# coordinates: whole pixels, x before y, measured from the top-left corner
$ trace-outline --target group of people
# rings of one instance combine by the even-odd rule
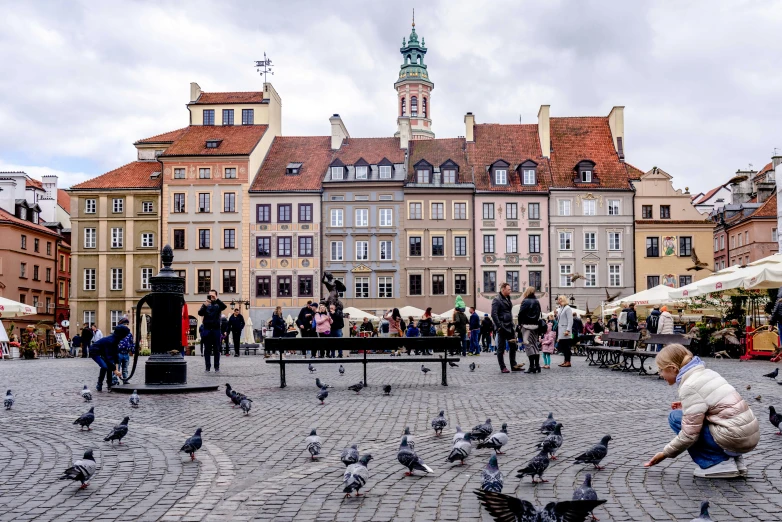
[[[81,347],[81,358],[89,358],[89,348],[91,344],[100,340],[104,336],[102,332],[95,323],[90,324],[85,324],[80,333],[77,333],[71,340],[70,356],[77,357],[77,350]]]

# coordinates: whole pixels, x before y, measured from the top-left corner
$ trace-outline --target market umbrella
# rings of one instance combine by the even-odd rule
[[[358,320],[363,321],[363,318],[366,317],[373,321],[381,319],[376,316],[364,311],[354,307],[346,307],[342,309],[343,315],[349,314],[349,320]]]
[[[5,298],[0,297],[0,319],[5,318],[11,318],[37,314],[36,308],[32,306]]]
[[[147,337],[148,335],[147,316],[142,314],[141,318],[140,335],[141,339],[139,339],[139,345],[143,348],[148,348]]]
[[[417,319],[421,317],[425,312],[425,310],[412,306],[407,305],[399,309],[400,314],[404,319],[411,316]]]
[[[672,287],[664,285],[659,285],[652,288],[641,291],[629,296],[620,299],[611,303],[606,303],[604,308],[610,308],[617,307],[622,303],[634,303],[638,306],[657,305],[672,303],[677,301],[669,296]]]
[[[455,310],[454,308],[451,309],[446,311],[440,314],[437,314],[440,318],[450,320],[453,316],[453,314]],[[476,313],[482,318],[486,312],[480,311],[476,309]],[[466,313],[469,317],[469,309],[465,309],[465,315]],[[401,314],[401,309],[400,312]]]
[[[246,321],[244,330],[243,331],[243,342],[247,344],[255,344],[255,341],[253,329],[253,325],[251,317],[248,315],[247,321]]]
[[[726,274],[734,272],[741,268],[737,266],[730,266],[708,277],[679,288],[671,288],[669,291],[669,297],[674,300],[699,296],[705,294],[699,288],[717,280],[720,277]]]

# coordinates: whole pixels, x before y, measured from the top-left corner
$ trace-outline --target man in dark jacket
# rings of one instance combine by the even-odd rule
[[[239,308],[236,308],[231,316],[228,320],[229,328],[232,336],[234,347],[234,355],[239,358],[240,354],[241,334],[245,326],[245,322],[244,318],[241,314]]]
[[[339,338],[343,337],[344,320],[344,316],[341,309],[337,309],[334,304],[329,304],[329,314],[332,319],[330,334],[330,337],[335,337]],[[329,357],[333,358],[335,354],[335,350],[329,350]],[[338,357],[343,358],[343,350],[339,349],[338,352]]]
[[[661,313],[658,305],[651,311],[646,323],[646,327],[650,334],[656,334],[658,330],[658,326]]]
[[[480,334],[482,347],[484,352],[488,352],[490,347],[493,346],[493,341],[492,337],[494,332],[493,324],[488,314],[484,314],[484,317],[481,323],[480,328]]]
[[[226,356],[230,356],[230,327],[228,319],[225,315],[221,315],[220,326],[221,336],[220,347],[223,351]]]
[[[530,365],[526,373],[537,373],[541,371],[539,363],[540,342],[539,341],[538,329],[540,325],[541,313],[541,309],[540,304],[534,293],[534,287],[528,287],[524,293],[517,318],[519,326],[521,330],[522,340],[529,359]]]
[[[216,290],[211,290],[205,302],[198,311],[198,315],[202,317],[202,322],[204,329],[201,339],[204,339],[206,372],[211,372],[211,357],[214,353],[214,363],[215,371],[219,373],[220,349],[221,327],[221,314],[227,307],[217,296]]]
[[[584,329],[583,323],[579,316],[574,312],[573,315],[573,325],[572,329],[573,329],[574,338],[578,341],[583,333]]]
[[[82,354],[82,358],[89,358],[89,347],[92,341],[93,336],[93,332],[88,323],[85,323],[85,325],[81,332],[81,340]]]
[[[517,344],[515,336],[515,331],[512,314],[512,310],[513,306],[510,297],[511,289],[509,283],[503,282],[500,287],[498,295],[493,299],[492,304],[491,315],[497,335],[497,357],[502,373],[510,373],[504,362],[504,353],[507,345],[509,349],[509,359],[511,367],[514,371],[521,371],[522,367],[516,363],[516,358]]]
[[[315,337],[312,322],[317,307],[316,303],[308,302],[306,306],[301,309],[296,320],[296,324],[301,333],[301,337]]]
[[[480,318],[476,312],[474,307],[469,307],[470,314],[469,318],[470,340],[470,355],[480,355],[480,343],[479,345],[481,323]]]
[[[635,310],[635,303],[630,303],[628,307],[622,310],[622,312],[626,312],[626,322],[625,331],[630,332],[634,332],[638,331],[638,323],[637,314]]]
[[[773,309],[770,321],[771,325],[777,326],[778,332],[782,332],[782,286],[778,292],[777,300]]]
[[[99,365],[100,369],[98,382],[96,388],[97,391],[102,391],[102,383],[105,378],[108,392],[112,391],[113,376],[118,373],[115,366],[118,361],[118,348],[121,341],[131,333],[129,329],[124,323],[116,326],[113,333],[100,339],[91,345],[89,349],[91,358]]]
[[[468,344],[467,335],[468,320],[466,315],[464,313],[463,308],[456,308],[454,312],[452,322],[448,325],[454,327],[455,334],[460,338],[462,346],[462,357],[466,357]]]

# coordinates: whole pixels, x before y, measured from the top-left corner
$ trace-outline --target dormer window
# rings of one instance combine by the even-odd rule
[[[530,159],[520,163],[517,169],[520,174],[522,185],[527,186],[533,186],[537,185],[537,178],[536,173],[537,163]]]
[[[27,209],[23,207],[20,207],[19,210],[19,218],[23,220],[26,220],[27,218]]]
[[[218,148],[222,140],[206,140],[206,148],[209,149],[213,149]]]
[[[523,172],[523,185],[536,185],[536,171],[533,169],[523,169],[522,174]]]
[[[356,179],[366,180],[367,178],[368,167],[366,166],[357,166],[355,167]]]
[[[331,179],[334,180],[343,180],[344,168],[341,166],[334,166],[332,167],[331,168]]]
[[[38,215],[36,211],[31,211],[31,220],[29,220],[33,223],[38,223]]]
[[[422,184],[429,184],[430,182],[430,172],[427,168],[422,168],[417,170],[417,183]]]
[[[392,176],[392,167],[389,165],[380,165],[379,168],[379,175],[380,179],[390,179]]]
[[[581,182],[584,183],[591,183],[592,181],[592,171],[590,170],[582,170],[581,173]]]
[[[286,175],[298,175],[300,172],[301,168],[303,164],[301,163],[289,163],[286,168]]]
[[[444,184],[449,183],[451,184],[456,183],[456,169],[449,168],[442,170],[442,180]]]
[[[576,174],[575,179],[576,183],[595,183],[597,180],[594,169],[595,165],[594,161],[588,160],[582,160],[577,164],[575,168]]]
[[[490,166],[490,172],[492,183],[499,186],[506,186],[509,184],[508,175],[508,171],[509,163],[503,160],[498,160]]]
[[[444,163],[440,165],[441,180],[443,184],[453,184],[458,182],[458,165],[449,159]]]

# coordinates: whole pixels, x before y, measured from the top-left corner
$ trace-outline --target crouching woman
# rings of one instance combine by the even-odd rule
[[[674,458],[686,450],[697,465],[693,476],[708,478],[730,478],[747,475],[747,469],[742,456],[753,450],[759,442],[760,433],[758,421],[750,408],[733,386],[715,371],[707,369],[702,361],[681,345],[672,343],[657,354],[656,361],[661,377],[670,385],[679,384],[678,394],[681,402],[672,403],[673,410],[669,415],[669,425],[678,435],[660,452],[644,465],[649,468],[667,458]]]

